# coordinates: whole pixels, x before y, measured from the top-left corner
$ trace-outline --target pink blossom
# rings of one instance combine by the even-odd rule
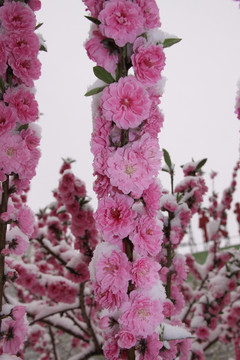
[[[166,210],[170,212],[175,212],[177,210],[178,206],[175,196],[174,196],[170,194],[165,194],[167,195],[162,195],[160,202],[162,210]]]
[[[139,6],[141,9],[142,13],[144,17],[144,27],[147,29],[151,29],[156,28],[161,26],[161,25],[159,17],[159,10],[158,8],[155,0],[134,0]]]
[[[104,89],[100,102],[102,108],[103,116],[107,119],[105,120],[114,121],[118,127],[123,129],[134,128],[138,126],[148,117],[151,103],[147,93],[141,83],[136,80],[133,76],[129,75],[128,77],[120,78],[118,83],[113,83],[109,86]],[[133,3],[128,2],[129,4]]]
[[[56,302],[73,303],[75,300],[77,294],[77,290],[75,287],[71,286],[66,282],[62,280],[57,280],[56,278],[56,280],[49,284],[47,288],[47,293],[48,297]]]
[[[159,336],[158,334],[154,332],[152,335],[147,336],[147,338],[145,339],[141,339],[140,342],[140,355],[139,360],[155,360],[159,359],[159,352],[163,345],[162,342],[159,341]]]
[[[207,327],[203,326],[202,326],[198,327],[198,328],[196,332],[196,336],[197,335],[199,339],[203,340],[207,340],[209,336],[209,329],[208,331]]]
[[[149,133],[152,137],[158,137],[159,132],[160,132],[163,125],[164,118],[162,113],[161,112],[157,106],[156,108],[152,109],[151,107],[149,116],[142,127],[142,134],[146,133],[145,132]]]
[[[103,8],[105,1],[106,0],[83,0],[87,8],[91,13],[92,16],[96,18],[97,18],[99,13]]]
[[[146,215],[138,217],[138,222],[136,227],[133,232],[129,236],[134,245],[135,250],[141,255],[145,256],[149,254],[153,256],[157,255],[161,249],[162,227],[158,224],[157,224],[156,220]]]
[[[9,320],[8,318],[3,320],[2,322],[2,326],[1,331],[2,331],[6,334],[5,335],[3,339],[3,352],[5,353],[12,354],[16,354],[19,350],[25,339],[27,333],[27,329],[28,329],[26,321],[22,314],[21,309],[15,311],[15,315],[17,316],[16,320]]]
[[[35,33],[31,32],[27,33],[23,32],[15,32],[13,33],[7,33],[5,37],[6,45],[7,49],[9,53],[18,54],[32,54],[33,57],[36,57],[39,51],[40,46],[38,37]]]
[[[158,271],[160,270],[160,266],[159,264],[148,257],[141,257],[133,262],[132,275],[132,279],[133,283],[135,283],[137,287],[140,287],[148,289],[152,287],[159,279]]]
[[[135,53],[131,57],[136,78],[143,83],[147,85],[153,85],[157,83],[161,78],[161,73],[165,65],[165,55],[163,49],[161,45],[152,45],[148,46],[142,46],[138,47]]]
[[[108,160],[107,165],[108,165],[107,174],[109,175],[111,184],[116,187],[124,193],[127,194],[131,192],[135,198],[139,198],[142,194],[144,190],[148,188],[157,174],[160,167],[160,154],[158,140],[150,138],[150,136],[146,134],[146,136],[142,136],[140,140],[136,141],[130,146],[118,148]]]
[[[106,120],[104,117],[97,116],[94,120],[94,129],[92,134],[91,145],[91,150],[94,155],[97,155],[99,151],[100,151],[105,147],[109,146],[110,144],[109,139],[109,135],[108,137],[111,127],[111,122]]]
[[[6,174],[10,174],[12,172],[17,173],[21,170],[22,162],[27,162],[30,157],[29,151],[26,149],[25,144],[20,135],[16,134],[12,134],[6,133],[1,136],[0,151],[0,160],[1,168]]]
[[[176,315],[180,313],[181,312],[183,307],[184,307],[185,303],[184,297],[182,293],[177,286],[172,285],[171,288],[171,298],[174,303],[175,306],[173,310],[173,314],[171,315]]]
[[[237,281],[234,279],[230,279],[228,283],[228,287],[229,291],[232,291],[236,289],[237,285]]]
[[[66,274],[66,278],[74,282],[75,283],[81,283],[86,281],[89,280],[89,276],[88,265],[86,262],[82,261],[77,264],[77,265],[73,267],[68,264],[67,265],[68,272],[67,270]]]
[[[110,184],[110,180],[108,176],[103,175],[96,173],[97,177],[93,185],[93,188],[97,195],[98,199],[100,199],[109,196],[109,195],[112,196],[115,194],[116,188],[115,188]]]
[[[37,80],[40,76],[41,72],[41,64],[39,60],[35,57],[32,56],[32,54],[28,54],[22,53],[21,49],[16,49],[14,53],[10,54],[8,62],[12,69],[15,76],[23,83],[27,86],[33,86],[33,80]]]
[[[104,356],[105,356],[107,360],[115,360],[119,359],[119,354],[120,350],[118,346],[117,341],[116,339],[111,339],[105,343],[103,347]]]
[[[133,333],[127,330],[120,330],[120,331],[117,336],[118,341],[117,342],[119,347],[123,349],[129,349],[135,345],[136,341],[136,339]]]
[[[17,217],[18,224],[22,232],[28,236],[31,236],[34,230],[34,215],[30,208],[25,205],[26,206],[23,206],[19,209]]]
[[[0,101],[0,135],[1,135],[11,130],[15,127],[15,125],[17,118],[15,111],[11,108],[5,105],[3,101]]]
[[[105,329],[109,328],[111,321],[111,319],[107,316],[103,316],[99,321],[99,325],[100,329]]]
[[[91,38],[85,45],[86,50],[89,58],[95,62],[97,63],[97,65],[102,67],[108,71],[109,72],[115,75],[116,67],[118,60],[118,56],[114,53],[110,53],[109,49],[105,48],[103,43],[100,42],[104,39],[105,39],[103,35],[98,30],[94,30],[92,35]]]
[[[122,253],[123,252],[113,250],[109,255],[103,253],[101,258],[98,261],[95,266],[96,270],[96,280],[100,285],[102,290],[110,289],[114,293],[120,290],[127,292],[128,282],[131,278],[130,273],[130,269],[131,267],[126,254]]]
[[[19,87],[15,88],[8,88],[4,95],[4,101],[8,103],[10,108],[14,108],[16,112],[18,117],[18,121],[22,124],[30,123],[31,122],[36,120],[38,116],[38,105],[33,94],[25,88],[23,87]]]
[[[120,324],[123,328],[132,332],[137,336],[143,336],[145,337],[152,334],[155,328],[161,323],[163,319],[162,310],[162,303],[158,300],[152,300],[144,295],[142,295],[136,291],[131,291],[129,301],[125,302],[122,306],[121,310],[122,314],[119,319]]]
[[[136,214],[131,208],[133,204],[133,199],[126,195],[116,194],[114,198],[106,197],[100,199],[98,208],[95,214],[95,218],[98,229],[102,232],[104,237],[106,241],[114,241],[114,235],[118,238],[122,239],[129,235],[135,226],[135,220]]]
[[[5,75],[7,68],[7,54],[6,45],[4,40],[2,36],[1,35],[0,42],[0,73],[1,77],[5,76]]]
[[[19,236],[15,236],[11,241],[8,246],[8,248],[11,254],[22,255],[26,251],[29,246],[29,242],[24,239],[23,238]]]
[[[14,2],[16,1],[12,2],[5,2],[3,6],[0,9],[0,15],[1,25],[8,31],[14,31],[33,32],[35,28],[36,23],[36,19],[35,15],[31,9],[24,3],[20,2]]]
[[[21,133],[22,138],[24,139],[26,144],[27,148],[31,151],[36,148],[40,144],[40,140],[38,136],[36,136],[36,132],[30,128],[26,129],[28,130],[22,130]]]
[[[97,284],[96,282],[93,286],[94,291],[96,299],[96,302],[100,304],[103,308],[106,308],[110,310],[117,308],[119,309],[123,303],[127,302],[128,296],[126,290],[127,289],[118,289],[120,290],[114,292],[109,288],[106,290],[102,290],[101,285]]]
[[[187,277],[187,270],[185,264],[185,259],[179,256],[175,256],[175,257],[173,260],[173,264],[175,268],[176,273],[175,278],[175,282],[177,285],[181,285]]]
[[[156,215],[156,214],[160,207],[160,203],[159,202],[161,194],[161,189],[159,185],[156,181],[155,178],[153,181],[146,190],[144,190],[142,195],[145,205],[146,210],[149,216],[150,215],[151,216]]]
[[[118,46],[122,47],[128,42],[133,43],[136,37],[142,33],[143,31],[144,18],[143,18],[141,10],[137,4],[127,1],[116,0],[112,0],[105,3],[105,7],[100,13],[98,18],[101,23],[99,27],[101,32],[104,36],[109,38],[113,38],[115,42]]]
[[[172,301],[168,299],[164,302],[163,307],[163,313],[164,317],[169,318],[167,317],[171,317],[173,312],[174,306],[172,302],[170,302]]]
[[[30,8],[34,11],[37,11],[41,9],[41,1],[39,0],[28,0],[28,4]]]

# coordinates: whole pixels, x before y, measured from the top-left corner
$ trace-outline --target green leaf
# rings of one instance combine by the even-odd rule
[[[177,38],[168,38],[164,40],[163,44],[163,48],[171,47],[173,45],[181,41],[183,39]]]
[[[118,63],[116,69],[115,73],[116,79],[117,82],[120,78],[121,73],[120,72],[121,65],[122,64]]]
[[[86,18],[90,21],[97,25],[100,25],[101,23],[99,20],[93,17],[89,16],[85,16],[85,18]]]
[[[205,164],[207,162],[207,158],[206,158],[202,160],[201,160],[196,167],[195,171],[197,172],[197,171],[201,170],[201,169]]]
[[[43,51],[47,52],[47,48],[42,44],[41,43],[39,50],[39,51]]]
[[[110,84],[114,82],[115,82],[115,80],[112,75],[103,68],[104,67],[99,66],[95,66],[93,69],[93,71],[96,77],[108,84]]]
[[[35,30],[39,29],[43,24],[44,23],[38,23],[35,28]]]
[[[169,173],[169,170],[165,169],[166,168],[162,168],[162,171]]]
[[[28,128],[28,124],[25,124],[21,125],[18,129],[19,132],[23,130],[27,130]]]
[[[169,168],[171,171],[172,169],[172,164],[170,156],[167,150],[165,149],[163,149],[163,153],[165,162]]]
[[[101,87],[95,88],[89,91],[85,94],[85,96],[89,96],[94,95],[102,91],[106,86]]]
[[[4,81],[0,76],[0,88],[3,94],[5,91],[5,85]]]

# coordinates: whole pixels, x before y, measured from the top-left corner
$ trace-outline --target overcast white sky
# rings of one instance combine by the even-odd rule
[[[161,107],[165,117],[164,127],[160,136],[160,145],[168,150],[176,164],[177,178],[181,179],[180,165],[193,159],[197,160],[208,156],[206,171],[215,170],[220,173],[215,185],[218,190],[229,185],[232,169],[239,157],[239,124],[234,113],[237,81],[240,77],[240,10],[237,3],[231,0],[157,0],[163,31],[176,35],[183,39],[180,43],[166,50],[167,59],[164,74],[167,80]],[[37,176],[33,179],[29,199],[30,205],[35,212],[52,201],[52,191],[57,185],[59,168],[61,164],[61,158],[71,157],[77,160],[73,171],[86,182],[89,195],[93,198],[93,203],[96,208],[96,198],[92,188],[93,179],[92,172],[92,157],[89,144],[92,129],[91,108],[91,99],[84,97],[87,87],[96,81],[91,69],[95,64],[87,58],[83,44],[88,35],[90,22],[84,18],[85,8],[81,0],[52,0],[42,2],[42,9],[38,13],[38,21],[45,23],[39,30],[47,41],[48,52],[40,55],[42,66],[42,77],[36,83],[37,97],[42,115],[39,123],[42,128],[42,155],[37,171]],[[167,185],[166,178],[163,185]]]

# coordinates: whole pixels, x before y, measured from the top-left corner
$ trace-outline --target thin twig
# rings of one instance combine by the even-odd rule
[[[51,340],[53,349],[54,358],[55,360],[59,360],[57,352],[55,340],[53,332],[51,326],[48,327]]]

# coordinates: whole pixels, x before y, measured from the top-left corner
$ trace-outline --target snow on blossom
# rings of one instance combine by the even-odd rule
[[[112,0],[105,3],[105,7],[99,14],[98,18],[101,23],[99,27],[103,35],[108,38],[112,38],[118,46],[122,47],[128,42],[133,43],[136,37],[142,33],[144,29],[144,18],[142,12],[140,8],[137,4],[127,1],[116,0]]]
[[[141,82],[146,85],[154,85],[161,77],[161,73],[164,68],[165,64],[165,55],[163,49],[161,45],[151,45],[149,46],[139,46],[136,51],[131,57],[133,65],[134,72],[137,79]]]
[[[102,109],[103,116],[110,121],[114,121],[119,128],[123,129],[134,128],[140,125],[149,115],[150,107],[151,103],[147,93],[142,84],[135,79],[132,75],[119,79],[118,83],[113,83],[109,86],[104,89],[100,102]]]
[[[125,302],[120,309],[122,313],[119,319],[119,323],[122,327],[124,329],[134,332],[135,336],[141,336],[145,337],[152,334],[156,327],[161,323],[163,319],[162,310],[163,306],[160,300],[152,300],[152,299],[143,295],[135,290],[130,293],[129,301]]]
[[[115,238],[117,241],[124,238],[129,235],[135,226],[135,222],[136,214],[131,208],[133,204],[134,200],[126,195],[118,194],[116,194],[113,198],[107,197],[100,199],[98,208],[95,214],[95,218],[98,229],[101,231],[104,237],[105,241],[114,242]]]

